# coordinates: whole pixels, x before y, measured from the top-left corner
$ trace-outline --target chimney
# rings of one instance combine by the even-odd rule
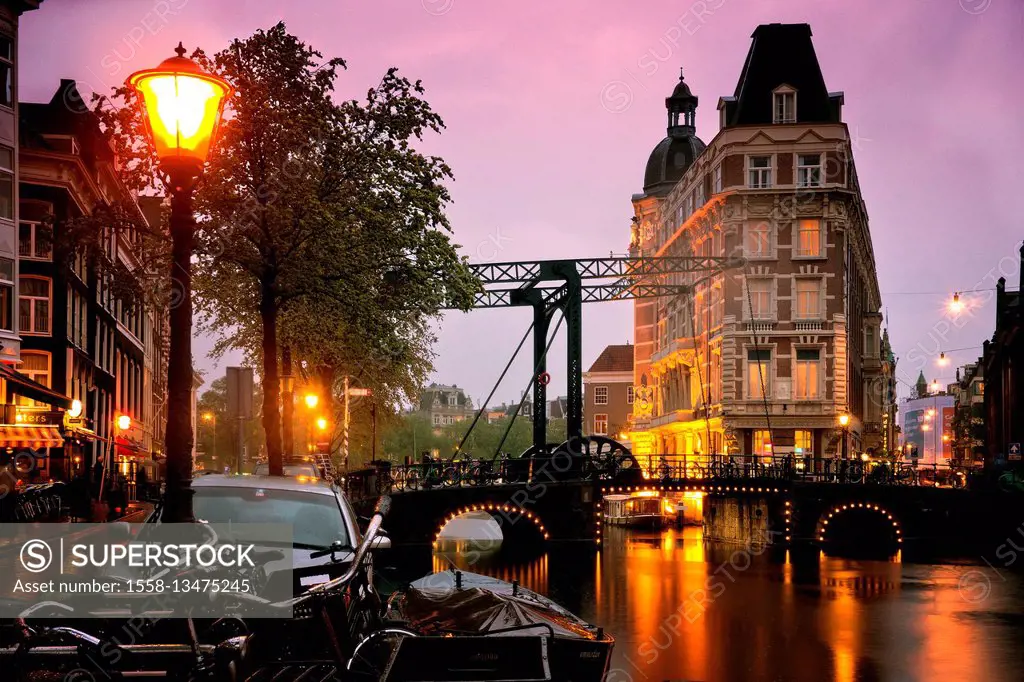
[[[1020,290],[1024,292],[1024,242],[1019,250],[1021,267],[1020,276]]]
[[[1006,281],[1004,277],[1000,277],[997,282],[996,289],[996,325],[997,331],[1001,326],[1005,304],[1005,289]]]

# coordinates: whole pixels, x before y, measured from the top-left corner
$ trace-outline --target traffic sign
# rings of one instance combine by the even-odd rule
[[[1011,443],[1009,449],[1009,453],[1008,459],[1012,461],[1017,461],[1022,460],[1020,443],[1018,442],[1016,443]]]
[[[354,397],[367,397],[372,395],[371,389],[365,388],[349,388],[348,391],[348,395]]]

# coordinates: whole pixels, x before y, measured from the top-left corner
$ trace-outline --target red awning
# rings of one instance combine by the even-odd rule
[[[0,447],[39,449],[50,447],[63,447],[64,439],[57,426],[0,425]]]

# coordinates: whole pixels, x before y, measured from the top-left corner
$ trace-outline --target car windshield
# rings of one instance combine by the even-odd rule
[[[296,476],[306,476],[314,478],[320,478],[320,473],[317,467],[311,464],[297,464],[293,465],[283,465],[283,475],[291,477]],[[269,465],[264,463],[256,465],[253,471],[253,475],[269,475]]]
[[[273,524],[289,523],[293,524],[293,545],[297,547],[329,548],[335,541],[347,546],[352,542],[343,520],[342,511],[333,495],[327,495],[297,491],[267,488],[229,487],[196,487],[195,491],[194,512],[197,519],[210,523]]]

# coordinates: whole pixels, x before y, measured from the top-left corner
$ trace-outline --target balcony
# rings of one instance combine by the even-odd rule
[[[798,320],[794,322],[794,329],[798,332],[823,331],[825,328],[825,323],[820,320]]]
[[[758,333],[775,331],[774,330],[776,326],[776,322],[771,320],[749,320],[744,323],[744,327],[747,332],[754,332]]]

